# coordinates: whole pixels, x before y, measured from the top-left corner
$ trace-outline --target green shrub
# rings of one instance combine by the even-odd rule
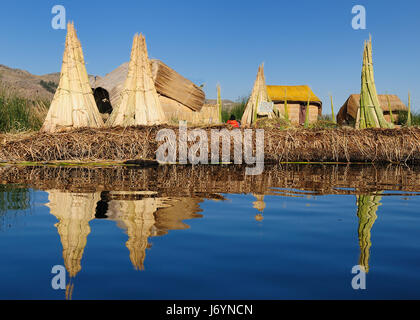
[[[404,126],[405,124],[406,126],[408,115],[408,111],[399,111],[398,116],[398,123]],[[411,118],[412,126],[420,126],[420,114],[416,113],[411,113]]]
[[[222,120],[224,123],[228,121],[230,119],[231,115],[235,115],[236,120],[240,121],[242,117],[245,110],[248,99],[248,98],[243,97],[245,98],[242,98],[237,102],[235,104],[229,111],[225,109],[223,110],[222,111]]]
[[[51,81],[45,82],[47,81],[41,80],[40,83],[41,86],[49,92],[54,94],[58,86],[55,82]]]
[[[35,131],[40,129],[47,113],[49,103],[46,103],[40,100],[33,101],[21,97],[14,91],[0,85],[0,132],[6,133],[9,132],[14,133],[27,131],[31,130]]]

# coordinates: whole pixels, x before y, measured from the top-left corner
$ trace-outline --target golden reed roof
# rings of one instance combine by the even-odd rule
[[[310,87],[306,85],[298,86],[287,86],[267,85],[267,89],[269,97],[273,101],[285,101],[306,102],[310,99],[310,102],[315,102],[322,103],[320,99],[314,94]]]

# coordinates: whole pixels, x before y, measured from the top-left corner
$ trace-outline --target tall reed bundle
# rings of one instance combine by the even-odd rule
[[[219,83],[217,86],[217,103],[219,115],[219,122],[222,123],[222,105],[221,92],[221,88]]]
[[[128,126],[161,124],[166,122],[166,118],[158,97],[152,76],[151,68],[148,56],[147,48],[144,36],[136,34],[134,38],[128,72],[121,95],[120,103],[113,111],[106,124],[111,127],[120,126],[126,127]]]
[[[371,230],[377,218],[376,212],[381,204],[380,202],[383,196],[375,195],[360,195],[356,196],[357,200],[357,205],[358,209],[357,214],[359,220],[358,233],[359,238],[360,252],[359,265],[363,266],[365,270],[364,270],[367,274],[369,271],[369,262],[371,242]]]
[[[356,128],[362,129],[369,128],[391,128],[394,126],[385,120],[382,109],[380,105],[374,80],[373,64],[372,57],[372,41],[371,38],[364,43],[364,48],[363,63],[361,81],[361,86],[360,107],[357,114],[356,123]]]
[[[250,125],[256,122],[259,111],[258,108],[261,102],[269,102],[270,100],[267,90],[264,73],[264,63],[259,68],[252,92],[247,104],[243,115],[241,121],[243,125]],[[274,112],[270,112],[267,114],[268,118],[275,118],[276,116]]]
[[[408,96],[408,110],[406,126],[409,127],[412,125],[412,121],[411,108],[411,96],[409,91]]]
[[[66,130],[73,128],[87,127],[98,128],[104,125],[96,104],[89,81],[81,45],[76,33],[73,23],[68,23],[68,28],[59,85],[55,94],[48,113],[41,130],[45,132],[54,132]]]

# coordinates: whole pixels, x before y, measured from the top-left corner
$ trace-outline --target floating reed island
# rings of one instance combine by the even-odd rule
[[[149,59],[145,37],[140,34],[134,36],[129,63],[123,65],[103,78],[89,81],[81,45],[73,23],[69,23],[59,84],[41,130],[37,132],[17,135],[0,134],[0,162],[67,162],[126,162],[132,160],[154,161],[160,143],[156,140],[158,131],[162,129],[172,129],[179,140],[179,129],[175,125],[184,120],[190,125],[189,130],[199,126],[211,137],[211,129],[226,129],[229,134],[233,128],[222,121],[222,109],[221,88],[218,84],[216,105],[210,106],[205,104],[205,95],[202,89],[160,61]],[[264,73],[264,65],[259,66],[251,95],[244,105],[240,132],[244,137],[244,129],[264,129],[264,161],[273,163],[286,162],[351,162],[420,164],[420,128],[411,127],[410,101],[407,109],[396,95],[378,96],[374,80],[372,56],[372,40],[368,39],[364,45],[360,95],[352,95],[338,114],[339,125],[334,118],[324,126],[317,122],[322,113],[322,102],[312,91],[309,86],[267,86]],[[403,128],[396,124],[393,112],[408,110],[407,122]],[[211,144],[219,145],[220,157],[222,152],[222,141],[209,141],[203,158],[211,159]],[[233,162],[234,151],[238,149],[232,141],[229,161]],[[257,142],[253,141],[253,147],[255,154]],[[350,121],[354,124],[354,128],[348,127]],[[172,162],[180,161],[178,155]],[[348,125],[340,127],[341,122]]]
[[[285,130],[273,128],[264,130],[264,159],[266,163],[293,162],[334,162],[397,163],[420,164],[420,128],[412,128],[394,129],[365,129],[362,135],[360,130],[348,129]],[[179,127],[157,126],[122,127],[97,129],[89,128],[78,129],[69,132],[51,133],[34,133],[26,135],[0,135],[0,159],[4,162],[49,162],[53,161],[70,162],[99,162],[108,161],[121,162],[137,159],[147,159],[152,160],[156,158],[156,152],[162,142],[158,142],[156,136],[160,129],[169,128],[179,137]],[[221,127],[203,128],[211,138],[211,130],[224,128],[230,132],[231,128]],[[234,141],[230,145],[230,161],[234,162]],[[222,139],[219,140],[219,155],[221,159],[222,147]],[[211,148],[208,147],[208,160],[211,156]],[[241,132],[245,129],[235,129]],[[188,142],[189,147],[194,143]],[[253,141],[255,147],[255,133]],[[177,162],[179,153],[177,152]]]

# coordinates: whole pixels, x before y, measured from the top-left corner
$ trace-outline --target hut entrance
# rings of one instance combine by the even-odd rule
[[[95,101],[99,111],[102,114],[111,114],[113,109],[110,100],[108,91],[100,87],[96,88],[95,88],[93,93],[94,95]]]
[[[302,104],[300,105],[299,114],[299,124],[302,125],[305,123],[306,114],[306,110],[307,106]]]

